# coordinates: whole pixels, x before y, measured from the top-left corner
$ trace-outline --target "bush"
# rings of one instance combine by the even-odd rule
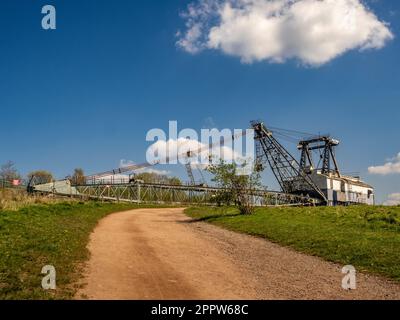
[[[254,211],[253,195],[249,190],[257,189],[261,187],[260,178],[260,174],[254,171],[249,175],[238,175],[238,168],[236,164],[227,164],[222,161],[216,165],[214,164],[208,167],[207,171],[214,175],[212,181],[216,182],[220,188],[225,189],[217,194],[216,199],[217,203],[221,204],[230,205],[233,203],[239,208],[241,214],[252,214]]]

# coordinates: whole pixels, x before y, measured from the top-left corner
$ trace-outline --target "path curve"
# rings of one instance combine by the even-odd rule
[[[183,214],[183,209],[170,208],[168,209],[139,209],[109,215],[101,221],[92,234],[89,246],[91,257],[86,268],[85,285],[78,293],[77,298],[100,299],[274,299],[400,299],[400,285],[379,277],[362,274],[357,274],[357,290],[346,291],[341,288],[341,266],[330,263],[316,257],[309,256],[258,238],[229,231],[201,222],[195,222]]]

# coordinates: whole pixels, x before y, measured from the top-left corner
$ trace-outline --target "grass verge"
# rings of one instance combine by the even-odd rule
[[[11,211],[15,211],[24,207],[37,204],[51,204],[63,202],[69,201],[67,202],[77,201],[72,199],[67,200],[49,196],[33,195],[28,194],[25,189],[8,189],[0,188],[0,211],[7,210]]]
[[[400,282],[400,207],[379,207],[355,206],[353,207],[323,207],[291,208],[263,208],[257,209],[255,214],[246,216],[240,215],[236,208],[220,208],[198,207],[186,209],[186,214],[196,219],[214,224],[231,230],[265,238],[269,240],[295,249],[308,254],[319,256],[327,260],[346,265],[350,264],[356,267],[358,271],[366,271],[384,275]]]
[[[0,299],[72,299],[77,289],[76,284],[82,273],[82,263],[90,256],[86,247],[91,232],[99,220],[108,214],[129,209],[138,208],[138,205],[89,202],[90,203],[74,202],[64,202],[66,203],[45,204],[28,206],[12,211],[0,210]],[[41,288],[41,280],[45,276],[41,274],[42,267],[46,265],[52,265],[56,268],[57,278],[57,289],[53,291],[46,291]]]

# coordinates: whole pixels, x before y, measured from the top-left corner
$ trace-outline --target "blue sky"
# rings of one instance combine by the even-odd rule
[[[400,32],[400,3],[394,0],[366,1],[369,7],[379,19],[388,22],[394,38],[378,50],[351,50],[319,66],[306,66],[294,58],[278,64],[265,61],[245,63],[238,58],[218,50],[205,50],[193,55],[177,46],[177,30],[185,30],[185,21],[180,15],[191,1],[174,0],[162,1],[95,0],[41,1],[3,0],[0,4],[0,89],[2,151],[0,155],[0,164],[12,159],[23,174],[36,169],[48,169],[61,179],[78,166],[91,173],[118,167],[121,158],[143,163],[149,143],[145,141],[146,132],[153,128],[167,129],[169,120],[177,120],[181,128],[187,127],[200,129],[211,120],[220,128],[247,128],[251,119],[264,119],[269,125],[309,132],[328,132],[342,141],[337,153],[343,172],[361,172],[364,179],[376,187],[379,201],[385,200],[388,194],[400,192],[399,174],[376,175],[368,173],[368,167],[382,165],[400,152],[399,131],[400,109],[400,47],[398,39]],[[46,31],[41,28],[41,7],[46,4],[53,4],[57,10],[57,30]],[[184,177],[183,168],[170,167],[171,171]],[[264,181],[274,187],[274,181]]]

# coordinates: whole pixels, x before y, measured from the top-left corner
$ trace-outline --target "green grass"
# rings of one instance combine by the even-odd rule
[[[82,263],[88,259],[89,253],[86,247],[90,234],[100,219],[110,213],[139,207],[128,204],[64,202],[64,203],[34,205],[25,207],[15,211],[8,211],[0,210],[0,299],[68,299],[73,298],[82,274]],[[57,289],[53,291],[44,291],[41,286],[42,277],[41,270],[44,265],[52,265],[56,268],[57,276]]]
[[[190,208],[185,211],[191,217],[204,221],[235,231],[262,237],[305,253],[318,256],[344,265],[350,264],[356,267],[358,271],[366,271],[383,275],[400,281],[400,207],[381,207],[355,206],[353,207],[320,207],[294,208],[267,208],[257,209],[255,214],[247,216],[239,215],[237,209],[231,208],[208,208],[204,207]]]

